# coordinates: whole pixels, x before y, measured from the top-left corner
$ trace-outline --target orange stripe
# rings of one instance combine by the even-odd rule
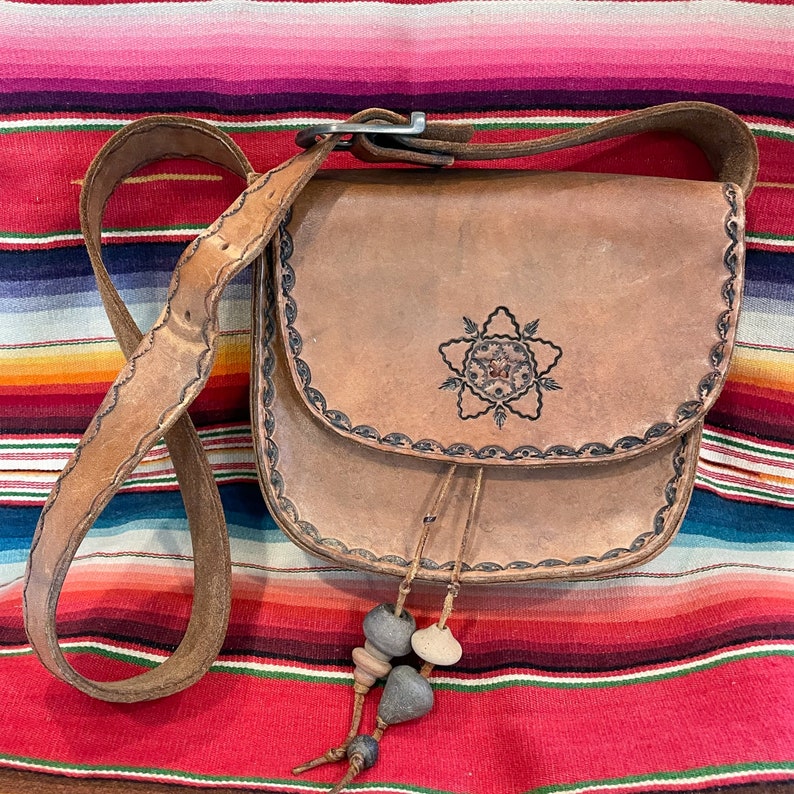
[[[754,386],[766,390],[773,390],[794,392],[794,354],[783,352],[742,348],[737,350],[732,361],[729,373],[729,380]]]
[[[110,384],[124,364],[124,357],[113,340],[90,345],[90,349],[70,349],[67,356],[62,352],[54,353],[49,348],[12,351],[0,358],[0,387],[25,389],[37,386],[100,383]],[[223,377],[247,374],[249,365],[248,336],[220,336],[216,361],[212,375]]]

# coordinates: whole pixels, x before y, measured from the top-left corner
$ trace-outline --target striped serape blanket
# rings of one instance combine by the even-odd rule
[[[453,620],[465,654],[458,666],[433,675],[436,708],[419,722],[389,729],[377,765],[360,776],[350,790],[423,794],[559,794],[715,791],[780,792],[794,788],[794,163],[794,7],[786,2],[570,0],[333,1],[187,0],[42,3],[0,3],[0,194],[0,685],[0,791],[171,791],[173,786],[314,794],[328,790],[343,770],[328,766],[296,779],[289,770],[343,738],[351,702],[351,649],[361,643],[361,618],[375,603],[394,599],[395,583],[315,560],[286,541],[267,514],[256,481],[248,418],[249,279],[244,274],[224,295],[221,349],[210,383],[191,409],[222,490],[233,548],[234,602],[227,642],[214,667],[196,686],[163,700],[125,706],[95,701],[52,678],[38,663],[25,638],[20,607],[25,560],[41,504],[123,361],[100,303],[78,230],[77,203],[82,176],[97,149],[126,122],[154,112],[180,113],[208,119],[232,135],[261,172],[292,154],[295,129],[374,105],[470,121],[484,140],[539,137],[659,102],[690,98],[718,102],[741,114],[757,137],[761,159],[760,181],[748,204],[747,287],[730,380],[708,420],[692,505],[680,534],[665,554],[640,568],[597,580],[488,588],[464,587]],[[180,640],[191,604],[191,553],[184,513],[166,449],[158,445],[101,517],[80,548],[59,607],[59,634],[76,668],[93,677],[123,677],[165,658]],[[106,211],[107,262],[140,327],[148,327],[159,312],[172,268],[183,246],[240,193],[240,181],[205,164],[175,160],[144,168],[121,188]],[[708,168],[692,145],[660,134],[511,162],[510,167],[708,177]],[[437,614],[438,590],[420,585],[411,600],[421,623]],[[372,728],[377,695],[369,701],[362,725]],[[338,153],[330,167],[359,167],[353,159]]]

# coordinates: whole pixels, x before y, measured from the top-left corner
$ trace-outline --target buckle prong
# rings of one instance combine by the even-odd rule
[[[417,111],[411,113],[409,124],[398,125],[386,122],[370,123],[358,123],[332,122],[320,124],[304,129],[298,132],[295,139],[296,144],[305,149],[311,148],[321,136],[338,134],[347,135],[363,134],[370,135],[376,134],[399,135],[418,135],[425,131],[426,125],[426,113]],[[351,140],[345,139],[337,143],[335,150],[349,149],[352,144]]]

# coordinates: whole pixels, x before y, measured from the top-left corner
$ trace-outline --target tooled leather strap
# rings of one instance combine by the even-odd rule
[[[255,175],[239,149],[213,126],[177,117],[155,117],[130,124],[110,139],[89,168],[81,201],[81,219],[89,253],[112,324],[128,359],[47,500],[33,540],[24,593],[25,624],[31,644],[47,668],[64,680],[100,699],[122,702],[150,699],[173,693],[193,683],[209,668],[221,647],[228,619],[230,596],[228,549],[220,499],[198,438],[185,413],[209,377],[216,348],[218,302],[227,283],[261,253],[296,197],[330,153],[340,136],[331,136],[264,175]],[[156,668],[122,681],[98,682],[83,677],[70,666],[58,645],[55,622],[57,603],[68,568],[88,529],[148,450],[165,435],[183,491],[195,556],[195,598],[186,634],[173,655]],[[99,245],[102,210],[113,189],[127,175],[145,163],[172,156],[200,157],[248,178],[250,185],[228,210],[187,248],[176,265],[165,307],[152,329],[142,337],[102,265]],[[723,109],[716,115],[701,103],[675,103],[537,141],[484,146],[461,143],[459,134],[446,134],[442,124],[432,129],[437,138],[421,142],[423,162],[445,148],[457,158],[522,156],[650,129],[673,129],[694,138],[699,124],[710,118],[703,147],[722,180],[734,181],[749,193],[757,170],[755,143],[741,121]],[[354,141],[354,150],[368,157],[413,160],[405,149],[387,150],[364,137]],[[350,121],[401,116],[384,111],[364,111]],[[672,126],[660,123],[666,118],[676,121]]]

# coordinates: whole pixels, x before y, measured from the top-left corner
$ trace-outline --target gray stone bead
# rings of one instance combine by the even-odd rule
[[[362,768],[366,770],[372,767],[377,762],[379,753],[379,744],[371,735],[357,735],[351,742],[346,751],[347,758],[351,759],[354,754],[358,754],[362,759]]]
[[[394,668],[389,675],[384,690],[378,709],[378,716],[390,726],[421,717],[428,713],[432,708],[434,700],[433,690],[427,680],[415,669],[406,665],[401,665]]]
[[[403,656],[411,652],[411,636],[416,628],[415,619],[404,609],[398,618],[394,615],[395,605],[391,604],[380,604],[369,612],[365,617],[363,623],[363,631],[368,641],[389,658]]]

